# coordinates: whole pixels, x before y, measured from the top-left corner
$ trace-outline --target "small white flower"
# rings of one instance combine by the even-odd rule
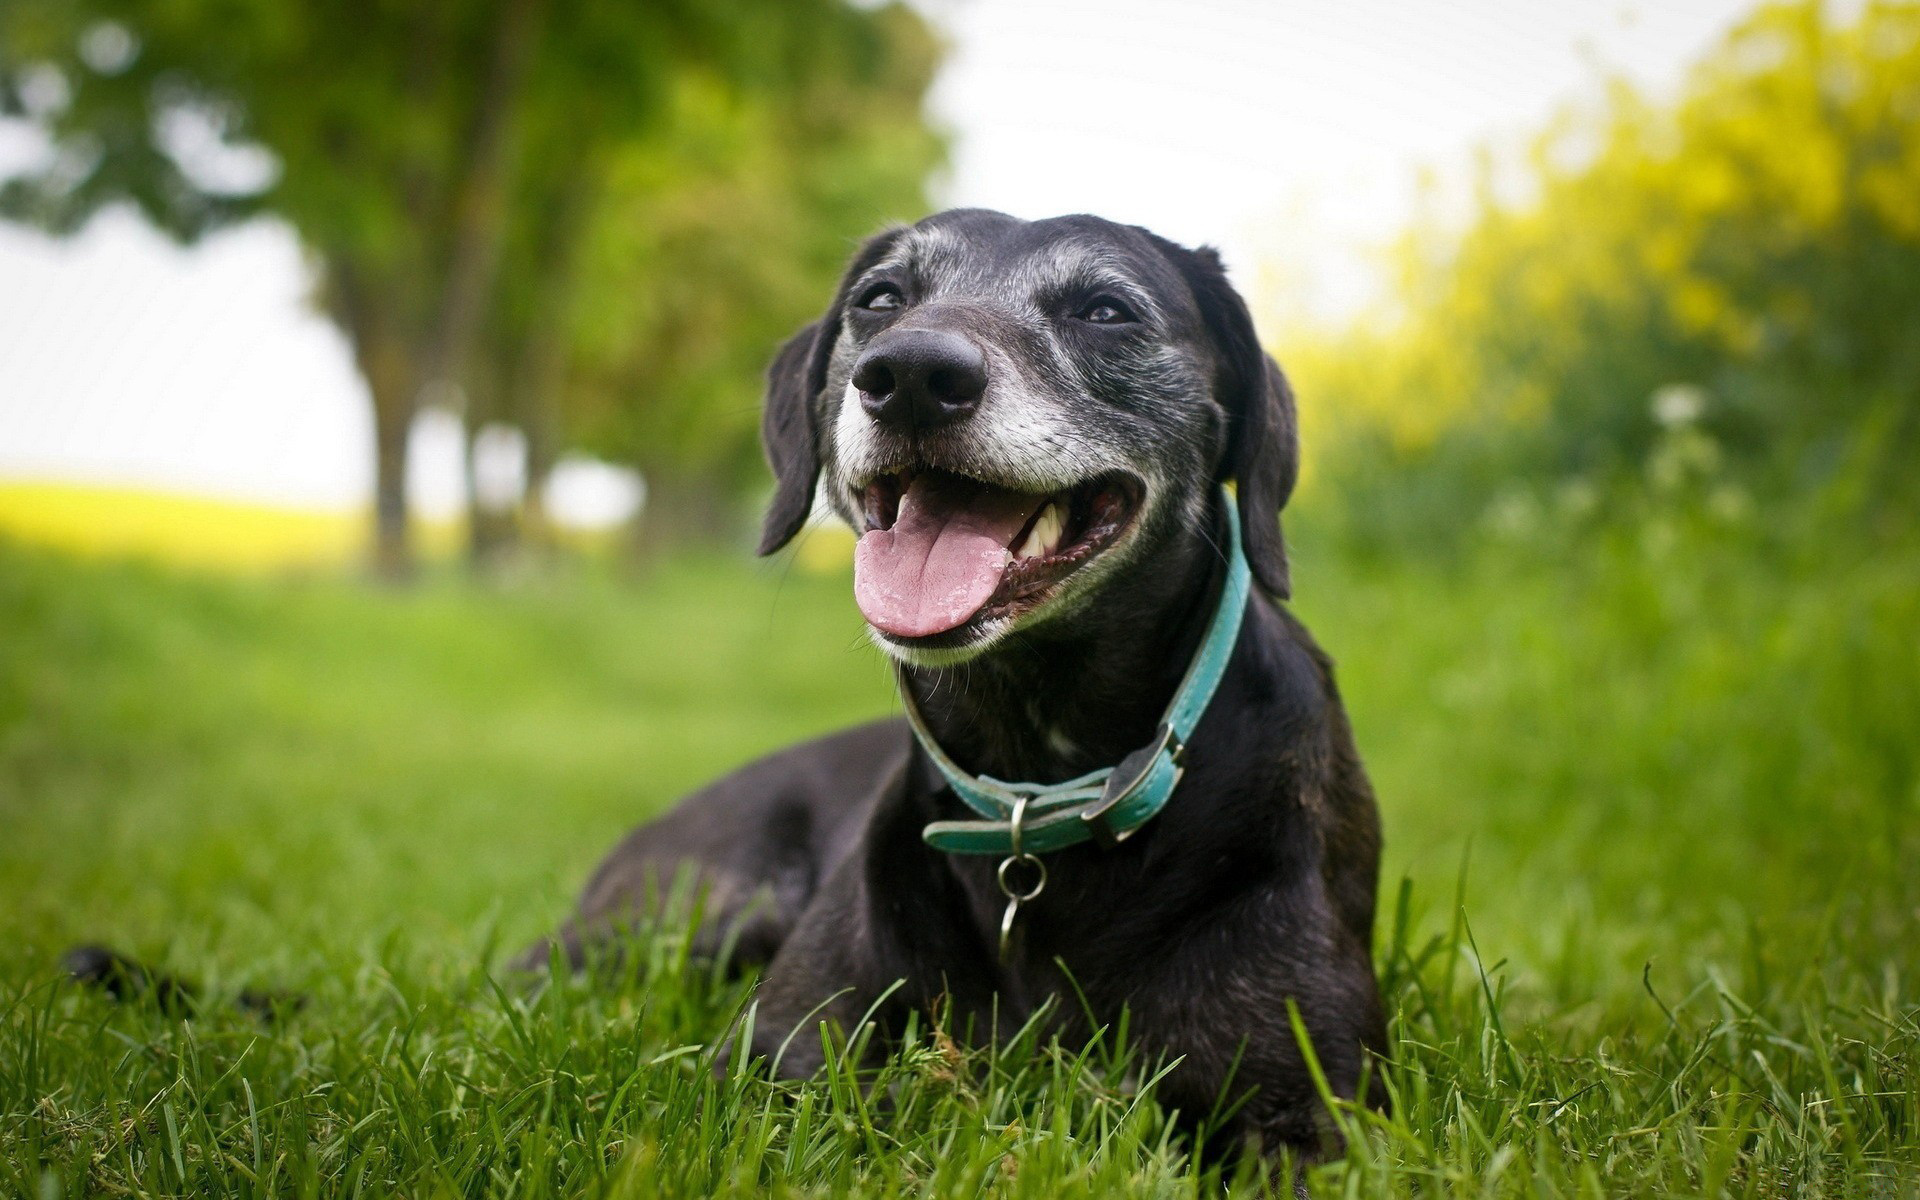
[[[1704,414],[1708,394],[1700,387],[1688,384],[1668,384],[1656,390],[1652,398],[1652,411],[1657,423],[1670,428],[1692,424]]]

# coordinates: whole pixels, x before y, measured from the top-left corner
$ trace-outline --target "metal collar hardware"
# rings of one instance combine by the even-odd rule
[[[957,796],[982,819],[932,822],[922,831],[925,842],[949,853],[1005,856],[998,873],[1000,888],[1010,901],[1001,926],[1003,947],[1020,904],[1031,901],[1045,885],[1045,867],[1036,856],[1092,840],[1109,849],[1121,843],[1162,810],[1184,776],[1186,744],[1221,681],[1239,633],[1249,597],[1251,578],[1233,498],[1223,487],[1227,569],[1210,626],[1151,741],[1125,756],[1119,763],[1058,784],[1012,783],[964,771],[947,756],[926,726],[902,672],[897,680],[904,708],[917,741]],[[1023,889],[1008,882],[1017,863],[1037,868],[1034,885]]]

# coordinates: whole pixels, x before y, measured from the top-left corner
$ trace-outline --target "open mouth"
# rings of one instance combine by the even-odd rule
[[[1050,494],[1017,491],[960,474],[928,467],[913,467],[876,477],[854,496],[866,519],[855,557],[855,596],[869,624],[896,639],[951,641],[955,630],[1036,609],[1068,576],[1114,543],[1138,511],[1142,487],[1121,473],[1102,475]]]

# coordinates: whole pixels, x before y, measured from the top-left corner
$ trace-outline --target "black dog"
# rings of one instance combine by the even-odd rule
[[[1214,254],[1085,215],[1030,223],[989,211],[959,210],[877,236],[858,251],[827,314],[785,345],[771,369],[763,436],[778,481],[760,552],[778,551],[801,529],[819,495],[862,534],[854,587],[874,641],[898,663],[903,699],[924,723],[924,744],[901,719],[870,725],[786,750],[717,782],[627,838],[598,870],[557,945],[576,966],[655,906],[665,880],[691,863],[707,892],[701,946],[766,964],[751,1047],[785,1076],[807,1076],[822,1062],[817,1036],[788,1036],[822,1018],[850,1027],[873,1007],[883,1029],[942,1004],[983,1032],[993,1009],[1005,1028],[1053,997],[1065,1033],[1130,1012],[1137,1041],[1180,1060],[1160,1096],[1190,1116],[1204,1115],[1223,1094],[1250,1094],[1229,1133],[1311,1153],[1324,1143],[1319,1103],[1287,1012],[1294,1002],[1334,1091],[1351,1098],[1385,1033],[1370,954],[1379,846],[1378,817],[1325,656],[1281,605],[1290,583],[1278,517],[1296,478],[1293,398]],[[1038,784],[1008,788],[1014,808],[978,814],[963,803],[937,757],[955,772],[1052,784],[1120,764],[1051,822],[1035,814],[1054,802]],[[1224,627],[1220,678],[1190,730],[1162,722],[1192,663],[1205,658]],[[1178,780],[1163,810],[1140,817],[1152,785],[1118,796],[1141,776]],[[1249,564],[1256,585],[1243,610],[1233,604],[1234,563]],[[545,963],[547,943],[522,961]]]

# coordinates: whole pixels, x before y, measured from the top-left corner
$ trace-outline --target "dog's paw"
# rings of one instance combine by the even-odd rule
[[[171,1014],[190,1015],[194,1008],[196,997],[195,989],[178,979],[153,971],[131,958],[98,944],[86,944],[71,949],[62,957],[62,967],[74,982],[101,989],[121,1002],[150,997],[162,1010]]]

